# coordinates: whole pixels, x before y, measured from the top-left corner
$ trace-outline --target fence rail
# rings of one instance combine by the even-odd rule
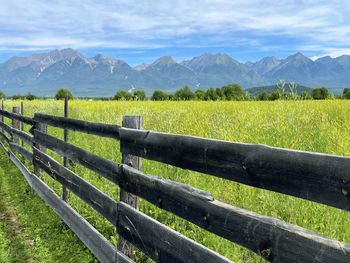
[[[277,148],[265,146],[215,140],[184,135],[179,135],[132,129],[109,124],[95,123],[38,113],[31,118],[0,110],[0,115],[32,125],[31,135],[0,122],[0,128],[12,136],[16,135],[32,147],[33,152],[13,142],[2,131],[0,134],[9,145],[10,151],[1,143],[4,150],[21,171],[32,188],[44,199],[78,236],[101,262],[133,262],[113,246],[43,182],[26,168],[12,152],[19,153],[84,201],[115,226],[119,235],[141,250],[157,262],[232,262],[222,256],[165,226],[121,201],[117,202],[41,150],[40,147],[47,148],[99,174],[114,183],[127,192],[143,198],[158,207],[183,218],[215,234],[249,249],[268,261],[275,262],[350,262],[350,246],[346,244],[274,218],[263,215],[215,200],[210,193],[187,185],[146,174],[125,164],[118,164],[47,134],[37,128],[40,123],[120,140],[120,149],[123,154],[128,154],[169,164],[257,187],[298,197],[350,211],[350,158],[339,156]]]

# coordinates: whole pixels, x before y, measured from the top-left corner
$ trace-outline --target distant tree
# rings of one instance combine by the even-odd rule
[[[71,92],[67,89],[62,88],[58,90],[55,96],[55,99],[58,100],[65,99],[65,94],[68,94],[68,98],[69,100],[73,100],[73,96]]]
[[[281,97],[280,91],[278,90],[277,90],[273,92],[268,96],[268,99],[273,101],[276,100],[280,99]]]
[[[265,91],[257,96],[257,100],[261,101],[265,101],[268,100],[268,95]]]
[[[37,99],[37,97],[29,92],[26,96],[25,99],[28,100],[32,100]]]
[[[229,84],[231,85],[223,86],[222,89],[223,93],[227,101],[228,100],[243,100],[244,96],[244,93],[241,87],[237,84]]]
[[[225,96],[223,92],[222,88],[218,88],[220,87],[216,88],[216,92],[218,96],[219,101],[220,100],[224,100],[225,98]]]
[[[303,91],[300,96],[301,99],[304,100],[308,100],[312,99],[311,95],[306,91]]]
[[[190,89],[187,84],[186,86],[185,84],[184,88],[177,90],[176,89],[175,97],[176,99],[181,100],[190,100],[194,99],[194,94]]]
[[[346,99],[350,99],[350,88],[345,88],[343,93],[343,97]]]
[[[152,98],[151,96],[151,100],[158,101],[164,101],[169,99],[169,95],[166,93],[160,90],[155,90],[153,93]]]
[[[212,100],[214,101],[218,100],[218,96],[215,89],[213,88],[209,88],[206,92],[205,100],[206,99],[207,100]]]
[[[142,100],[140,101],[146,100],[146,95],[144,91],[142,90],[136,90],[135,92],[134,90],[133,99],[136,100]]]
[[[12,96],[11,99],[14,100],[20,100],[24,98],[24,97],[18,94],[16,94]]]
[[[5,99],[6,97],[6,96],[4,92],[0,90],[0,99]]]
[[[312,90],[312,95],[313,99],[318,100],[323,100],[327,98],[328,96],[328,89],[326,87],[322,87],[320,88],[316,88]]]
[[[128,92],[124,90],[119,90],[115,95],[113,99],[116,100],[131,100],[132,98],[132,97],[131,93]]]
[[[204,93],[206,92],[200,89],[198,89],[194,92],[195,98],[195,99],[200,100],[205,100],[206,93]]]

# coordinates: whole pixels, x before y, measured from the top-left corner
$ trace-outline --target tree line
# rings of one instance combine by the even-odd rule
[[[345,88],[342,94],[336,97],[333,93],[330,93],[326,87],[316,88],[313,89],[311,94],[306,91],[301,92],[299,95],[296,90],[297,85],[290,82],[286,90],[285,83],[282,82],[276,85],[277,89],[269,94],[265,91],[259,94],[255,97],[251,97],[248,92],[244,92],[240,85],[236,84],[230,84],[222,87],[214,88],[210,88],[205,91],[197,88],[193,93],[187,84],[181,89],[177,90],[173,95],[160,90],[155,90],[150,99],[156,101],[177,101],[196,100],[211,101],[224,100],[229,101],[256,100],[260,101],[289,100],[308,100],[312,99],[316,100],[333,99],[350,99],[350,88]],[[109,100],[137,100],[142,101],[148,99],[144,90],[136,90],[132,93],[125,90],[120,90],[111,98],[102,98]],[[58,90],[55,96],[56,100],[64,99],[67,93],[69,99],[73,99],[72,93],[67,89],[61,89]],[[8,98],[15,100],[33,100],[39,98],[29,92],[27,95],[14,95]],[[0,90],[0,99],[5,99],[6,97],[5,93]]]

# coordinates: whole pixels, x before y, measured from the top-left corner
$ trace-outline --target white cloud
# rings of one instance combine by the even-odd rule
[[[310,59],[315,60],[322,57],[329,56],[333,58],[335,58],[341,56],[345,54],[350,54],[350,48],[338,48],[340,49],[334,48],[326,48],[323,52],[323,54],[319,56],[316,56],[310,57]]]
[[[4,47],[33,48],[70,47],[77,48],[100,47],[131,48],[152,48],[170,46],[180,43],[185,46],[226,45],[233,45],[244,42],[251,46],[265,48],[262,39],[266,36],[275,36],[292,38],[298,41],[305,41],[304,45],[318,45],[323,49],[342,46],[350,43],[350,21],[348,14],[350,10],[349,1],[320,1],[316,0],[306,1],[268,0],[264,1],[254,0],[250,1],[242,0],[235,1],[227,0],[204,0],[200,1],[168,0],[153,1],[149,0],[140,1],[136,0],[110,0],[100,1],[96,0],[74,1],[53,0],[49,1],[33,0],[14,0],[10,1],[0,0],[0,46]],[[209,36],[205,43],[203,39],[193,42],[202,35]]]

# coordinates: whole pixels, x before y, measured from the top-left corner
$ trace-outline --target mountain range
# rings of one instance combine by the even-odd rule
[[[7,95],[32,93],[41,96],[54,96],[58,88],[68,88],[76,96],[111,96],[121,89],[128,90],[132,88],[145,90],[147,95],[151,95],[154,89],[158,89],[168,92],[173,92],[187,84],[193,90],[197,88],[205,90],[211,87],[219,87],[232,83],[238,83],[245,89],[252,87],[275,84],[282,80],[312,87],[325,86],[331,90],[350,86],[350,56],[346,55],[335,58],[323,57],[314,61],[299,53],[290,56],[285,59],[279,59],[275,57],[266,57],[256,62],[241,63],[226,54],[215,54],[205,53],[200,56],[180,62],[175,61],[171,56],[162,56],[151,64],[144,64],[132,67],[122,60],[100,54],[90,58],[86,58],[79,52],[72,49],[63,49],[44,53],[39,53],[24,57],[13,57],[0,64],[0,89]]]

